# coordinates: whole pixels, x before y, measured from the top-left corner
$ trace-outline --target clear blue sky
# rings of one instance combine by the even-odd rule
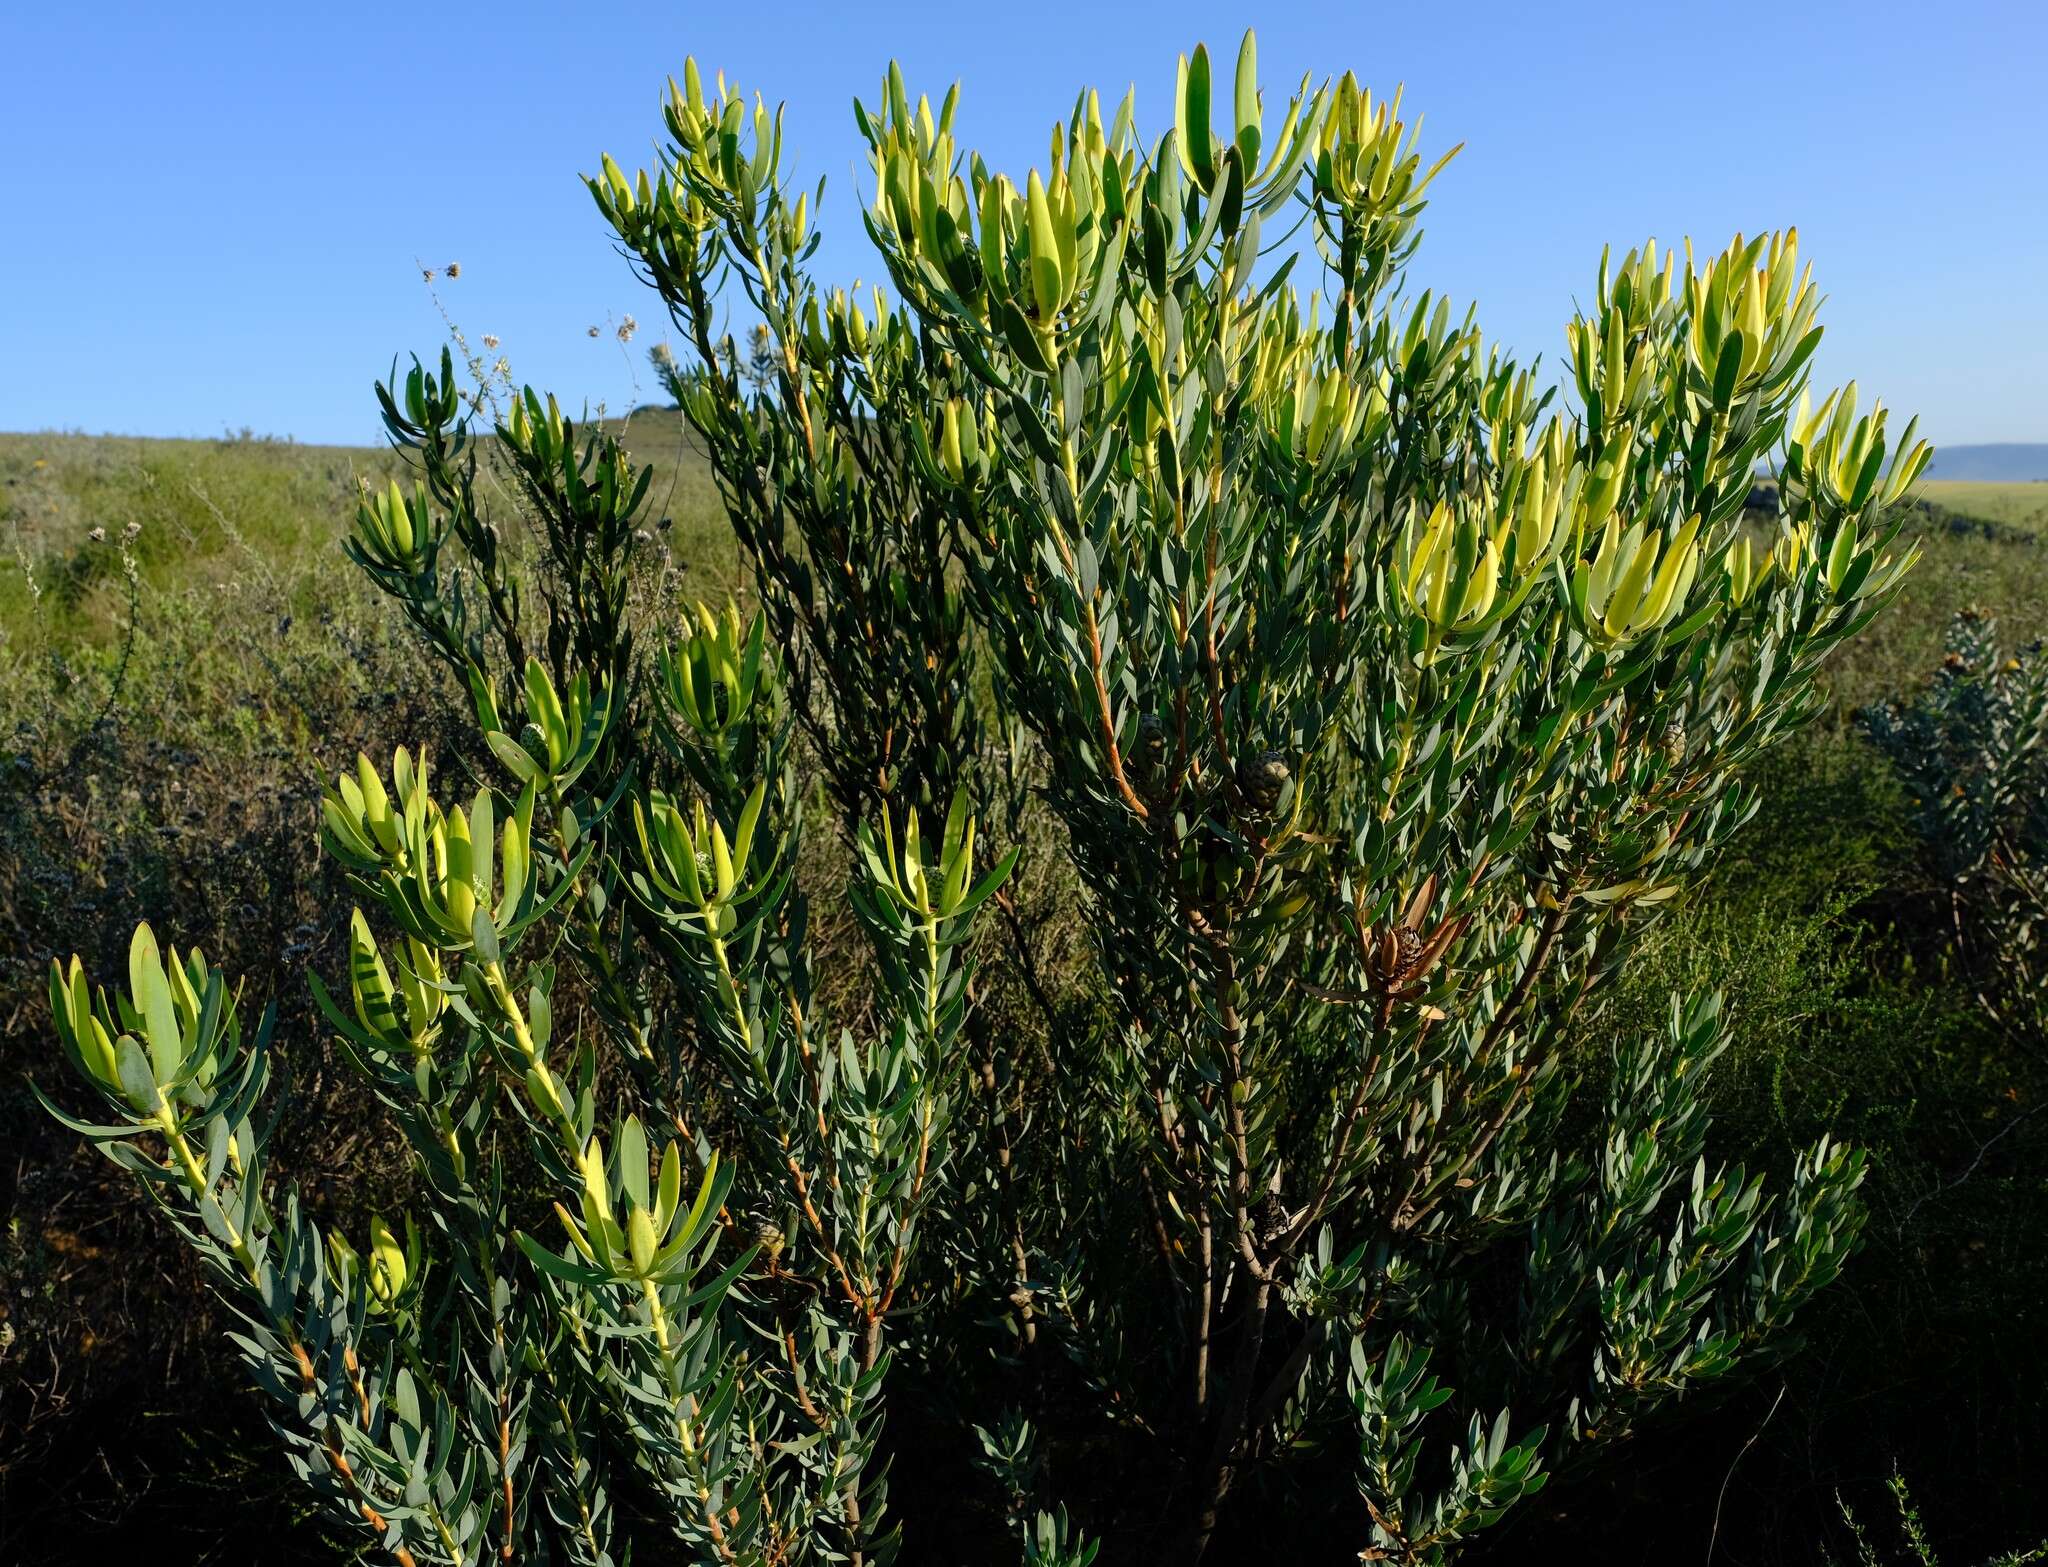
[[[0,230],[0,428],[213,435],[228,427],[342,443],[377,438],[370,384],[402,350],[437,351],[444,330],[414,263],[462,263],[442,302],[471,335],[496,334],[518,375],[579,404],[652,396],[641,352],[661,329],[657,306],[612,251],[576,176],[608,149],[629,169],[648,160],[663,79],[689,53],[790,106],[791,138],[807,174],[830,176],[822,269],[836,281],[876,271],[853,205],[860,150],[848,107],[899,56],[916,91],[964,80],[962,132],[1000,167],[1027,165],[1084,83],[1112,98],[1134,81],[1148,135],[1168,120],[1175,54],[1201,38],[1228,57],[1246,23],[1257,25],[1269,103],[1309,69],[1407,89],[1430,146],[1469,145],[1438,186],[1415,279],[1479,303],[1487,332],[1522,353],[1557,358],[1572,299],[1589,294],[1600,245],[1695,236],[1702,244],[1795,221],[1829,300],[1820,375],[1856,378],[1943,441],[2048,440],[2048,12],[2043,0],[1936,0],[1923,4],[1343,5],[954,3],[941,6],[439,3],[115,5],[13,7],[0,60],[0,156],[11,210]],[[586,331],[631,313],[642,325],[631,353]]]

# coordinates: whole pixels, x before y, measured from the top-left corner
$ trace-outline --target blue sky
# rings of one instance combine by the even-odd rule
[[[1404,83],[1430,147],[1469,144],[1437,187],[1414,280],[1478,303],[1490,337],[1555,361],[1573,299],[1589,295],[1601,243],[1725,239],[1795,222],[1829,302],[1819,372],[1918,413],[1936,441],[2048,440],[2048,11],[2040,0],[1955,0],[1931,4],[1341,5],[950,4],[941,6],[439,3],[108,5],[75,1],[10,18],[0,59],[0,157],[10,202],[0,250],[0,428],[213,435],[228,427],[335,443],[377,438],[370,384],[399,352],[436,352],[445,328],[415,264],[462,264],[440,301],[471,336],[497,335],[517,375],[577,403],[624,405],[653,393],[641,352],[660,331],[658,307],[611,250],[576,176],[609,150],[629,169],[649,160],[663,80],[689,54],[790,105],[790,137],[806,175],[830,177],[820,270],[835,282],[876,272],[855,209],[860,150],[848,107],[899,57],[915,91],[963,80],[962,136],[1002,168],[1028,165],[1084,83],[1112,99],[1134,81],[1147,134],[1169,122],[1175,53],[1203,39],[1226,58],[1255,24],[1269,103],[1301,76],[1354,70],[1376,90]],[[629,313],[642,325],[629,352],[606,329]]]

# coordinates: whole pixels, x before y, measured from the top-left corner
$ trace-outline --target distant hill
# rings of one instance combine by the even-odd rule
[[[1938,447],[1926,475],[1932,479],[1989,482],[2010,482],[2048,480],[2048,443],[2005,443]]]

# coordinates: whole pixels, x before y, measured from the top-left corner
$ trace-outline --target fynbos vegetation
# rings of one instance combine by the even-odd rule
[[[2048,665],[2038,641],[2007,654],[2001,647],[1995,619],[1966,608],[1950,624],[1943,663],[1927,686],[1909,700],[1873,704],[1858,715],[1866,733],[1886,758],[1911,802],[1911,820],[1928,884],[1945,908],[1955,959],[1985,1011],[2017,1041],[2038,1040],[2048,1029],[2048,973],[2044,973],[2044,921],[2048,921]]]
[[[626,449],[527,390],[488,437],[474,430],[447,359],[380,391],[389,435],[417,475],[364,501],[350,554],[468,686],[490,776],[445,783],[420,752],[343,770],[325,799],[324,844],[360,890],[347,975],[315,995],[418,1168],[416,1211],[344,1236],[264,1180],[271,1027],[217,970],[138,931],[125,986],[95,988],[77,961],[52,972],[56,1032],[100,1105],[71,1124],[139,1178],[245,1319],[236,1340],[300,1474],[360,1536],[399,1561],[624,1560],[630,1548],[731,1563],[878,1561],[932,1542],[889,1495],[892,1432],[971,1434],[1023,1560],[1202,1559],[1258,1482],[1293,1465],[1344,1476],[1329,1527],[1366,1560],[1441,1562],[1558,1473],[1595,1464],[1657,1409],[1769,1358],[1857,1241],[1862,1154],[1822,1138],[1780,1172],[1728,1167],[1709,1152],[1704,1080],[1740,1020],[1710,993],[1672,996],[1663,1027],[1573,1052],[1642,934],[1758,809],[1740,772],[1817,711],[1817,668],[1896,596],[1910,559],[1890,518],[1928,451],[1850,389],[1810,395],[1818,297],[1788,231],[1698,257],[1648,246],[1602,262],[1568,340],[1567,408],[1445,299],[1407,286],[1433,163],[1399,109],[1344,79],[1268,102],[1248,36],[1226,87],[1202,48],[1180,65],[1172,127],[1151,141],[1087,93],[1022,181],[991,171],[894,71],[859,118],[876,176],[866,222],[901,303],[854,299],[810,277],[818,193],[795,187],[774,113],[690,68],[669,93],[660,166],[631,178],[607,158],[590,193],[689,346],[665,371],[710,460],[761,600],[665,624],[633,588],[649,483]],[[858,975],[825,974],[799,861],[818,781],[851,859],[844,904],[869,953]],[[1008,884],[1031,825],[1090,970],[1054,995]],[[1036,1013],[996,1017],[977,983],[991,910]],[[1777,473],[1783,514],[1759,537],[1742,512],[1759,466]],[[486,513],[483,464],[508,480],[534,547]],[[760,320],[745,360],[717,325],[736,303]]]

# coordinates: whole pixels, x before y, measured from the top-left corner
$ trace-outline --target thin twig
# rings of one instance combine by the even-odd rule
[[[2039,1113],[2043,1106],[2036,1105],[2014,1118],[1982,1145],[1969,1165],[1960,1175],[1924,1194],[1908,1209],[1899,1226],[1902,1232],[1910,1224],[1922,1206],[1931,1199],[1944,1195],[1962,1185],[1975,1174],[1992,1148],[2013,1131]]]
[[[1705,1558],[1707,1567],[1711,1566],[1717,1543],[1723,1505],[1735,1469],[1759,1439],[1782,1403],[1788,1387],[1782,1384],[1777,1397],[1758,1428],[1738,1452],[1731,1464],[1718,1494],[1712,1530]]]

